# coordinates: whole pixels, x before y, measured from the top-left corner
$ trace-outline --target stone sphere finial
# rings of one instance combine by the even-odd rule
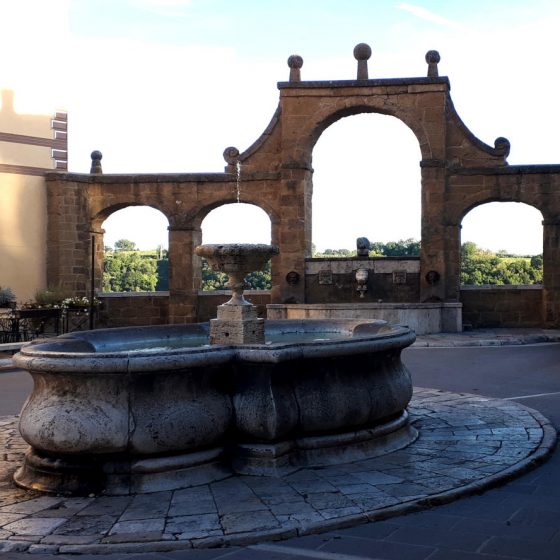
[[[372,49],[368,44],[364,43],[358,43],[354,48],[353,54],[356,60],[367,60],[371,57],[372,53]]]
[[[301,74],[300,70],[303,65],[303,59],[300,55],[294,54],[288,57],[287,63],[290,69],[290,73],[289,80],[291,82],[297,82],[301,81]]]
[[[427,77],[438,77],[439,73],[438,72],[438,64],[440,61],[440,55],[438,51],[434,50],[430,50],[425,54],[425,59],[428,65],[428,70]]]
[[[360,43],[356,45],[353,52],[354,56],[358,62],[357,73],[357,80],[368,80],[368,65],[367,60],[371,57],[372,53],[371,47],[365,43]]]
[[[231,165],[236,165],[239,160],[240,151],[235,147],[231,146],[225,149],[223,153],[223,156],[226,162]]]
[[[91,154],[91,158],[92,162],[91,165],[90,174],[101,174],[103,173],[101,164],[102,154],[99,150],[94,150]]]

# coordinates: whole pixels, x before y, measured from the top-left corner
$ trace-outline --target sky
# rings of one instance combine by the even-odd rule
[[[16,90],[15,107],[20,112],[52,112],[55,108],[69,111],[69,171],[88,173],[91,150],[102,150],[104,173],[217,172],[224,171],[223,149],[232,145],[243,151],[262,134],[278,103],[277,82],[288,80],[287,58],[293,53],[303,56],[302,80],[354,79],[357,69],[352,52],[356,43],[367,42],[373,49],[368,71],[371,79],[426,76],[425,52],[434,48],[440,52],[439,74],[450,78],[452,99],[462,120],[479,139],[492,146],[496,137],[504,136],[511,141],[510,164],[560,163],[557,140],[560,112],[557,108],[560,4],[557,0],[428,0],[409,2],[386,0],[41,0],[0,0],[1,88]],[[368,114],[340,120],[325,131],[314,149],[313,241],[318,249],[354,248],[357,236],[382,241],[420,237],[420,151],[409,128],[392,117]],[[462,238],[490,249],[533,255],[542,252],[542,218],[536,209],[513,203],[484,205],[470,212],[463,221]],[[243,215],[244,206],[229,205],[216,210],[203,222],[203,242],[269,242],[269,219],[258,209]],[[133,239],[143,249],[166,243],[166,220],[151,217],[141,214],[111,217],[105,222],[106,246],[121,238]]]

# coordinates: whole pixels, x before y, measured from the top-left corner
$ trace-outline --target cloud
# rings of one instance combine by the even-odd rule
[[[460,27],[460,23],[455,22],[419,6],[407,3],[399,3],[397,8],[408,12],[419,18],[441,26],[457,28]]]
[[[178,8],[185,7],[191,5],[192,1],[190,0],[130,0],[130,3],[138,7],[151,8],[156,8],[160,7],[165,8]]]
[[[192,4],[192,0],[129,0],[130,4],[135,7],[158,16],[167,17],[181,17],[185,15],[184,9],[190,7]]]

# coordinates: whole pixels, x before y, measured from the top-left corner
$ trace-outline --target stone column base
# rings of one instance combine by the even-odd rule
[[[264,344],[265,338],[265,332],[264,319],[258,318],[256,305],[231,305],[225,304],[218,306],[217,318],[210,321],[210,344]]]
[[[418,431],[410,425],[407,411],[403,411],[399,416],[377,426],[343,433],[303,437],[288,441],[269,443],[250,443],[237,445],[234,450],[232,464],[234,471],[239,474],[265,476],[284,476],[304,467],[317,467],[348,463],[385,455],[406,447],[417,439]]]

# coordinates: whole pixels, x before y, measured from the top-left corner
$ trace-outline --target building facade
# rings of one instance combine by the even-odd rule
[[[14,107],[14,91],[4,89],[1,93],[0,126],[0,256],[2,263],[0,270],[0,286],[11,288],[20,302],[32,299],[36,291],[47,286],[46,262],[47,214],[47,194],[44,176],[47,171],[67,169],[67,113],[57,112],[51,115],[19,114]]]

